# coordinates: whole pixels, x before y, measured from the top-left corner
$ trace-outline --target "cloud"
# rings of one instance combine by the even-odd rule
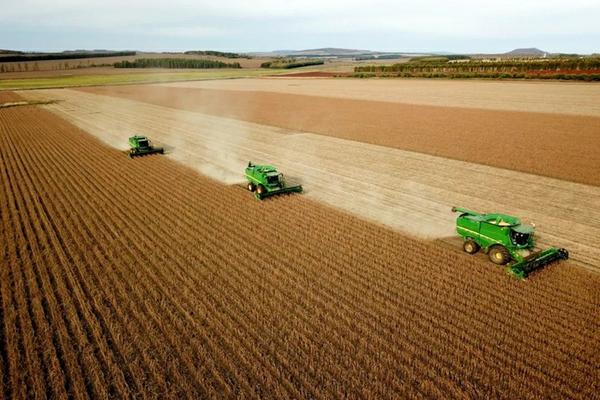
[[[238,49],[253,47],[250,41],[275,48],[288,48],[287,43],[304,43],[296,36],[304,34],[306,43],[316,43],[321,36],[321,45],[338,45],[329,40],[350,44],[371,37],[373,41],[369,48],[379,48],[376,39],[384,36],[397,39],[399,50],[409,47],[439,43],[439,49],[453,50],[444,44],[453,39],[458,49],[486,39],[490,44],[534,40],[552,48],[552,43],[566,43],[568,39],[578,38],[572,46],[595,51],[593,42],[600,38],[600,3],[596,0],[572,0],[566,4],[564,0],[524,1],[509,0],[487,3],[469,0],[445,1],[436,0],[408,1],[376,0],[368,2],[353,0],[305,0],[301,1],[261,0],[252,1],[232,0],[213,1],[197,0],[144,1],[90,0],[86,1],[60,0],[51,2],[39,0],[24,0],[17,2],[4,2],[0,16],[0,47],[10,47],[10,43],[35,42],[37,36],[43,36],[47,40],[58,34],[75,33],[72,47],[77,47],[77,38],[114,34],[131,35],[137,42],[126,47],[138,48],[143,38],[155,38],[155,46],[173,46],[173,39],[179,39],[181,45],[185,45],[185,40],[210,39],[217,45]]]

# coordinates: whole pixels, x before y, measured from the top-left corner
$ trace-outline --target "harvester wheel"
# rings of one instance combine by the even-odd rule
[[[558,253],[561,259],[566,260],[569,258],[569,254],[567,250],[563,248],[560,248],[558,251]]]
[[[256,190],[256,186],[252,183],[248,183],[247,185],[247,189],[251,192],[254,192]]]
[[[263,195],[264,194],[266,190],[263,185],[261,185],[259,184],[256,189],[256,190],[259,195]]]
[[[471,254],[475,254],[480,250],[480,246],[477,243],[470,239],[467,239],[463,244],[463,248],[466,253]]]
[[[490,248],[489,253],[489,257],[492,262],[499,265],[503,265],[507,264],[510,260],[510,255],[504,247],[499,245],[495,245]]]

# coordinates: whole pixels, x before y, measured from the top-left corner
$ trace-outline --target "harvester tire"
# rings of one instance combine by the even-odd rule
[[[569,258],[569,254],[567,250],[563,248],[560,248],[558,251],[558,253],[561,259],[566,260]]]
[[[480,246],[477,243],[470,239],[467,239],[463,244],[463,248],[466,253],[471,254],[475,254],[480,250]]]
[[[490,248],[488,255],[490,260],[494,263],[498,265],[504,265],[509,262],[511,258],[509,253],[503,246],[499,245],[495,245]]]
[[[252,183],[248,183],[247,185],[247,189],[251,192],[254,192],[256,190],[256,186]]]
[[[259,184],[256,189],[256,192],[259,194],[257,195],[263,196],[261,195],[265,194],[266,190],[263,185],[261,185]]]

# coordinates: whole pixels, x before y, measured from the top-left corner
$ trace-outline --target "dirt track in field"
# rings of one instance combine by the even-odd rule
[[[29,91],[24,94],[34,99],[58,98],[62,101],[47,107],[110,145],[123,150],[127,149],[127,137],[134,133],[146,134],[165,147],[170,157],[187,165],[202,173],[227,184],[242,184],[242,171],[248,161],[274,163],[293,180],[299,180],[304,186],[307,196],[374,222],[423,238],[442,239],[455,249],[460,249],[454,230],[454,217],[449,208],[456,205],[486,212],[504,212],[519,216],[527,222],[535,222],[540,247],[555,246],[568,248],[573,260],[597,271],[600,264],[600,188],[420,154],[396,149],[249,123],[242,121],[183,111],[120,98],[90,94],[75,90],[54,90],[50,91]],[[507,196],[507,187],[512,193]]]
[[[205,113],[304,132],[309,132],[487,165],[588,184],[600,186],[600,174],[591,171],[600,171],[600,117],[431,106],[300,95],[280,93],[178,88],[158,86],[112,87],[84,88],[84,92],[116,96],[158,105]],[[327,83],[327,78],[317,81]]]
[[[70,397],[76,399],[114,397],[310,398],[320,399],[361,396],[367,398],[592,398],[600,389],[596,377],[600,356],[594,343],[599,341],[600,280],[597,275],[569,263],[556,264],[525,283],[510,279],[500,270],[444,247],[410,238],[322,206],[299,195],[258,202],[237,186],[222,186],[164,157],[154,156],[131,160],[40,107],[18,107],[0,110],[0,250],[3,266],[0,270],[0,398]]]

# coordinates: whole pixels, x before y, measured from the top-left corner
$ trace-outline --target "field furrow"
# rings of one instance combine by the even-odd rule
[[[95,340],[92,326],[95,322],[88,312],[86,302],[82,299],[86,297],[82,292],[77,280],[73,278],[69,266],[74,261],[65,251],[65,244],[62,238],[57,237],[56,228],[49,215],[47,209],[41,196],[31,192],[31,199],[37,200],[34,207],[29,207],[35,211],[33,220],[37,220],[39,229],[37,242],[44,247],[54,249],[53,254],[56,258],[48,261],[57,264],[61,267],[63,273],[60,280],[53,270],[39,268],[40,276],[49,276],[60,304],[62,305],[63,311],[68,317],[67,321],[72,336],[81,337],[82,341],[78,345],[76,352],[80,357],[80,363],[84,369],[85,385],[91,397],[109,397],[105,390],[107,386],[103,372],[106,366],[98,357],[102,357],[101,353],[93,351],[91,342]],[[33,177],[28,174],[27,178],[38,191],[40,187]],[[24,153],[23,160],[31,154]]]
[[[163,254],[163,249],[160,243],[152,243],[152,248],[157,247],[158,251],[156,255],[149,255],[150,258],[156,257],[156,261],[160,262]],[[135,187],[135,182],[127,182],[121,190],[131,190],[132,187]],[[142,227],[126,227],[121,228],[125,232],[133,232],[137,231]],[[155,235],[153,232],[152,236],[161,237],[169,237],[169,233],[163,230]],[[164,215],[166,222],[168,223],[164,225],[170,226],[177,221],[170,221],[169,216],[165,215]],[[122,216],[117,217],[118,220],[127,221],[126,214],[127,213],[123,212]],[[142,191],[145,189],[136,187],[135,192]],[[185,254],[179,254],[177,253],[173,255],[185,257]],[[197,292],[192,286],[188,290]],[[161,277],[161,281],[167,279],[168,279],[168,275],[167,277]],[[173,271],[174,276],[178,275],[178,271]],[[186,285],[185,277],[181,283],[182,284]],[[157,182],[156,184],[160,185],[162,182]],[[176,249],[180,248],[179,246],[175,246]],[[233,260],[235,260],[235,255],[233,255]],[[144,197],[143,193],[140,197]],[[201,293],[197,293],[195,294],[201,295]],[[160,215],[155,216],[160,218]],[[132,204],[136,202],[133,200]],[[167,241],[172,243],[171,240]],[[221,305],[222,308],[225,305]],[[236,323],[240,323],[237,320]]]
[[[234,240],[235,240],[235,239],[234,238]]]
[[[137,232],[144,227],[139,226],[135,227],[126,226],[124,227],[119,227],[125,232]],[[126,191],[132,189],[129,181],[122,190]],[[119,216],[116,218],[120,221],[129,221],[123,213],[123,217]],[[90,198],[90,193],[82,194],[78,197],[83,198]],[[89,209],[95,210],[95,204],[89,204],[85,206],[93,206]],[[69,171],[63,171],[69,177],[72,173]],[[66,160],[64,164],[68,164],[68,160]],[[98,182],[93,185],[97,187]],[[131,241],[135,240],[132,236]],[[141,254],[142,250],[138,249]],[[102,242],[102,240],[99,241]],[[135,314],[137,313],[132,313]]]
[[[600,342],[600,281],[596,272],[583,267],[583,258],[551,266],[524,282],[513,280],[481,258],[455,251],[456,243],[442,235],[431,241],[399,233],[399,220],[438,225],[452,217],[444,203],[457,199],[483,206],[501,204],[535,217],[538,226],[569,220],[569,210],[592,208],[589,221],[573,218],[573,244],[582,243],[583,229],[597,229],[593,196],[575,203],[566,192],[585,193],[588,187],[546,179],[531,186],[531,195],[553,207],[554,220],[539,207],[529,206],[525,195],[503,200],[496,186],[478,196],[467,196],[474,183],[452,191],[441,184],[455,178],[443,159],[286,131],[136,103],[129,108],[119,101],[98,105],[98,97],[58,90],[66,101],[44,107],[24,106],[0,110],[0,179],[1,255],[8,267],[0,270],[1,343],[0,394],[7,398],[354,398],[377,399],[410,398],[463,398],[592,399],[600,388],[594,378],[600,357],[594,343]],[[259,202],[239,184],[226,185],[196,173],[219,174],[235,184],[237,163],[272,158],[307,186],[307,195],[290,195]],[[171,147],[171,156],[151,156],[132,160],[106,143],[116,144],[123,129],[150,134]],[[528,178],[508,171],[459,162],[450,166],[502,184],[515,179],[524,186]],[[560,206],[544,198],[552,191],[572,206]],[[380,154],[379,164],[371,166],[374,152]],[[356,161],[344,167],[343,154]],[[356,178],[361,170],[369,182]],[[564,240],[561,232],[549,240]],[[440,174],[426,171],[436,165]],[[321,204],[337,204],[341,211]],[[356,197],[345,200],[348,190]]]
[[[86,199],[86,194],[74,192],[63,182],[58,182],[55,178],[55,174],[69,174],[70,171],[59,170],[54,170],[55,173],[42,175],[44,180],[52,180],[44,187],[43,182],[37,181],[38,186],[50,193],[60,186],[66,195],[56,196],[56,202],[49,204],[56,207],[56,203],[61,205],[66,201],[72,202],[59,211],[52,209],[52,214],[61,217],[56,222],[60,236],[63,240],[66,247],[66,252],[73,261],[65,266],[65,269],[80,266],[86,269],[82,272],[78,268],[73,271],[78,278],[78,282],[82,285],[86,298],[107,299],[112,297],[106,293],[101,296],[97,291],[101,286],[90,286],[84,277],[93,277],[97,267],[95,262],[89,260],[90,254],[82,250],[82,247],[71,249],[77,244],[83,244],[83,248],[93,248],[106,242],[105,238],[96,239],[92,235],[91,240],[80,232],[72,234],[64,229],[72,229],[79,230],[80,227],[90,223],[94,219],[74,220],[63,221],[66,218],[78,215],[73,213],[73,199]],[[110,346],[106,341],[114,342],[120,339],[121,333],[107,332],[107,330],[121,325],[106,321],[106,316],[98,309],[99,305],[94,301],[95,308],[94,312],[103,328],[96,327],[94,331],[103,333],[90,336],[94,339],[104,342],[97,345],[95,350],[100,357],[111,357]],[[121,346],[114,349],[120,364],[125,367],[123,372],[118,370],[112,380],[123,397],[128,391],[126,382],[123,382],[123,375],[127,376],[134,392],[139,390],[136,386],[137,382],[133,378],[133,374],[130,369],[129,362],[123,358],[122,351],[125,347],[136,349],[134,344],[129,343],[125,344],[121,343]],[[37,153],[40,162],[52,165],[52,160],[45,157],[43,153]],[[105,371],[115,372],[114,367],[116,365],[114,361],[104,361],[104,363],[112,363],[113,367]],[[85,178],[75,175],[64,175],[80,180]],[[144,374],[144,369],[138,369],[138,377]],[[81,261],[82,254],[86,259]],[[59,160],[61,164],[66,160]],[[100,263],[100,267],[105,266]]]
[[[51,395],[52,391],[56,397],[65,396],[64,385],[65,376],[63,375],[64,361],[59,358],[60,352],[55,351],[57,337],[53,335],[52,329],[48,323],[48,301],[40,290],[40,286],[34,271],[43,261],[39,253],[35,257],[33,266],[30,257],[34,245],[25,239],[23,227],[29,226],[26,220],[21,219],[25,214],[17,212],[21,208],[24,212],[25,208],[19,205],[20,196],[13,197],[10,193],[20,195],[19,182],[23,182],[14,175],[4,175],[4,179],[8,186],[12,180],[12,190],[7,191],[7,199],[11,199],[12,220],[12,227],[7,228],[7,233],[12,232],[14,236],[6,241],[13,245],[12,254],[9,265],[11,274],[16,280],[14,284],[16,288],[22,285],[18,282],[25,282],[29,292],[22,298],[16,297],[15,302],[19,302],[25,299],[29,301],[29,308],[33,309],[25,322],[31,321],[36,328],[35,338],[36,342],[35,348],[45,350],[40,353],[44,356],[45,366],[41,369],[43,373],[41,377],[46,376],[46,383],[36,386],[29,386],[35,395],[40,395],[46,391]],[[9,159],[3,157],[7,168],[2,169],[7,173],[17,171],[13,163],[9,169]],[[5,143],[7,148],[13,147],[8,139]],[[38,377],[38,370],[34,371],[32,377]],[[11,223],[5,218],[5,224]],[[11,368],[12,373],[18,371]],[[16,253],[18,258],[13,258]],[[19,275],[23,280],[19,280]]]
[[[70,160],[61,160],[60,165],[72,166],[72,169],[67,169],[61,172],[75,181],[80,181],[86,177],[77,175],[77,168],[73,163],[73,159]],[[70,209],[79,211],[81,213],[85,213],[85,209],[93,210],[96,204],[86,201],[87,202],[76,204],[74,208],[72,204]],[[75,184],[75,191],[70,193],[69,198],[90,199],[92,193],[88,192],[78,192],[80,186]],[[146,319],[140,318],[135,322],[143,328],[136,333],[140,337],[144,335],[144,330],[149,332],[157,329],[147,325]],[[125,319],[145,314],[139,308],[125,310],[123,313]],[[131,295],[135,288],[129,287],[122,290],[123,295],[121,300],[125,302],[131,303]],[[94,242],[98,244],[111,243],[105,238],[94,238]],[[134,262],[134,258],[125,259],[124,263],[120,258],[113,262],[124,264]],[[119,280],[107,282],[109,287],[120,287]],[[159,357],[155,362],[161,363],[165,363],[165,359]],[[177,384],[181,386],[186,386],[185,381],[178,381]],[[91,217],[88,221],[94,221],[98,216],[96,215]],[[150,346],[158,346],[157,342],[147,344]],[[144,304],[143,298],[140,301],[132,304]],[[150,338],[160,337],[162,335],[151,335]],[[77,226],[76,224],[70,224],[71,228]],[[96,232],[104,232],[101,229]],[[160,378],[160,374],[154,375]],[[112,294],[107,295],[110,298]],[[106,202],[105,204],[101,206],[106,206]]]
[[[49,271],[45,269],[47,265],[51,265],[57,261],[53,257],[61,251],[54,248],[49,252],[50,246],[47,242],[39,217],[36,213],[36,206],[40,205],[35,203],[36,197],[32,182],[27,176],[27,168],[13,142],[9,142],[13,157],[13,170],[17,171],[16,180],[23,188],[19,191],[14,183],[14,192],[21,194],[16,200],[17,208],[27,212],[27,214],[17,213],[21,218],[20,225],[23,230],[22,238],[23,250],[19,252],[24,259],[26,268],[20,268],[16,264],[14,269],[23,271],[23,281],[30,283],[36,282],[41,289],[45,316],[50,318],[50,327],[53,336],[52,340],[59,356],[61,367],[64,371],[66,380],[75,398],[88,398],[89,381],[85,382],[92,374],[86,377],[82,372],[84,355],[72,346],[81,344],[77,342],[71,342],[66,339],[73,335],[73,325],[78,323],[78,319],[70,319],[67,313],[63,314],[63,310],[68,307],[69,295],[63,291],[62,295],[55,287],[56,278],[53,271]],[[27,257],[31,257],[32,262],[27,262]],[[31,377],[38,377],[36,373],[32,373]]]

